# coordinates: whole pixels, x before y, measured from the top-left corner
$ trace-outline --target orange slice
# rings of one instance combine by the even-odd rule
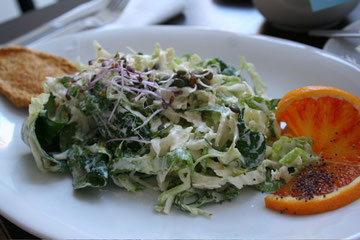
[[[347,92],[333,87],[323,86],[310,86],[291,91],[285,95],[279,103],[276,115],[277,121],[286,123],[287,132],[294,136],[310,136],[314,141],[313,150],[322,157],[322,162],[309,167],[295,177],[275,193],[265,198],[266,207],[280,212],[294,214],[313,214],[333,210],[346,205],[360,198],[360,99]]]

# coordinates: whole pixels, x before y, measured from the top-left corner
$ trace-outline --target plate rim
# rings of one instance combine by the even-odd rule
[[[229,33],[240,38],[257,39],[264,41],[275,43],[281,45],[285,45],[290,47],[294,47],[303,49],[312,53],[323,57],[328,58],[340,64],[344,64],[360,73],[360,68],[337,56],[321,49],[317,48],[304,44],[289,40],[276,37],[257,34],[246,34],[234,32],[223,30],[213,29],[206,27],[173,26],[146,26],[144,27],[121,27],[105,29],[100,29],[90,30],[85,32],[73,34],[61,37],[60,38],[36,44],[29,46],[33,49],[37,49],[40,45],[50,44],[54,41],[58,41],[62,39],[76,36],[81,34],[82,35],[92,34],[93,32],[112,31],[118,31],[125,30],[130,31],[136,29],[148,29],[165,31],[168,29],[174,29],[181,28],[186,30],[188,29],[192,31],[195,30],[213,32],[220,32]],[[23,224],[19,218],[16,218],[15,214],[12,215],[3,207],[0,199],[0,214],[11,222],[28,232],[32,234],[41,238],[52,238],[56,237],[56,234],[52,235],[48,235],[41,232],[31,226]],[[347,237],[350,238],[358,238],[360,235],[360,231],[354,235]],[[83,234],[82,237],[86,237]]]
[[[77,33],[74,33],[56,38],[39,42],[32,44],[27,45],[29,48],[37,50],[38,46],[49,44],[58,41],[62,39],[99,32],[116,31],[120,31],[124,30],[126,31],[146,29],[161,30],[183,29],[191,31],[199,31],[216,32],[236,35],[241,38],[251,38],[260,39],[264,41],[271,42],[276,42],[276,43],[298,48],[306,49],[316,54],[335,60],[353,68],[358,71],[360,71],[359,67],[330,52],[326,51],[326,50],[302,43],[287,39],[284,39],[279,37],[260,34],[248,34],[240,32],[236,32],[225,30],[220,29],[216,29],[205,26],[193,26],[171,25],[151,25],[147,26],[113,26],[102,28],[89,30]],[[352,23],[360,22],[359,20]]]

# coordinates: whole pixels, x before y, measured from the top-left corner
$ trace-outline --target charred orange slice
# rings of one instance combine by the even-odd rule
[[[322,159],[318,164],[308,167],[275,193],[265,198],[266,207],[283,213],[298,214],[313,214],[333,210],[346,205],[360,198],[360,99],[347,92],[333,87],[323,86],[310,86],[291,91],[285,95],[279,103],[276,115],[277,121],[286,123],[286,132],[294,136],[310,136],[314,141],[313,150],[320,155]]]
[[[265,199],[266,207],[283,213],[304,215],[305,214],[314,214],[337,209],[346,205],[360,198],[360,166],[329,162],[326,161],[309,167],[296,176],[288,183],[272,195],[267,196]]]

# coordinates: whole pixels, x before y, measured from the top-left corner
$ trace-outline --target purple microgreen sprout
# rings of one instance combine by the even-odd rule
[[[112,88],[120,92],[117,98],[112,111],[108,119],[107,123],[109,126],[124,95],[124,91],[128,92],[135,95],[135,101],[139,101],[142,96],[150,95],[162,101],[163,108],[167,108],[171,103],[171,101],[167,102],[161,95],[161,91],[168,92],[172,92],[176,96],[182,94],[182,90],[171,90],[166,87],[161,87],[156,81],[152,81],[150,77],[151,74],[162,73],[157,70],[151,70],[144,72],[137,71],[132,67],[125,64],[124,60],[120,61],[119,57],[112,58],[114,59],[100,58],[97,60],[92,60],[92,64],[90,67],[91,75],[90,73],[88,84],[79,90],[82,92],[89,90],[95,87],[95,84],[100,81],[103,81],[105,86],[103,88],[111,89]],[[147,124],[152,118],[164,109],[157,109],[141,126],[141,127]],[[111,72],[119,74],[115,76],[110,80],[105,78]],[[99,72],[94,79],[93,75],[93,71],[99,68]],[[160,81],[160,83],[167,83],[176,75],[173,74],[167,81]]]
[[[145,93],[140,93],[135,99],[135,101],[139,101],[141,97],[145,95]]]
[[[161,109],[158,109],[149,116],[143,123],[144,124],[142,124],[134,129],[135,130],[139,129],[139,128],[143,127],[154,117],[159,113],[164,110],[160,108]]]

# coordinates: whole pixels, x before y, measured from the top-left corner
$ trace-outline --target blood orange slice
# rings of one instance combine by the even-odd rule
[[[295,136],[310,136],[314,141],[313,150],[322,157],[322,161],[318,164],[308,167],[275,193],[265,198],[265,203],[268,208],[286,213],[297,214],[311,214],[334,210],[360,198],[360,99],[345,91],[333,87],[323,86],[311,86],[294,90],[285,95],[278,105],[276,115],[277,121],[287,123],[287,132]]]

